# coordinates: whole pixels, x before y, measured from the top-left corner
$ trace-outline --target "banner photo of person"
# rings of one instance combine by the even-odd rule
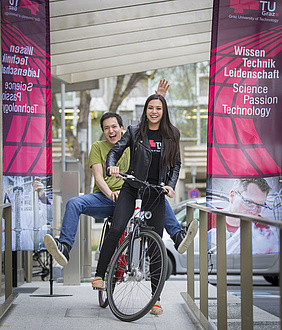
[[[44,246],[44,235],[48,233],[51,234],[53,225],[53,212],[52,207],[53,203],[52,184],[52,177],[32,177],[28,176],[24,177],[20,176],[5,176],[3,179],[4,202],[12,203],[12,248],[14,251],[25,250],[41,250]],[[2,229],[2,250],[4,250],[4,234]]]
[[[43,0],[33,1],[1,0],[1,38],[2,60],[2,100],[3,122],[3,196],[6,196],[4,201],[11,201],[13,211],[13,250],[34,250],[43,246],[43,235],[40,231],[46,232],[46,225],[50,229],[52,222],[52,212],[48,209],[52,208],[52,111],[51,86],[50,35],[49,0]],[[44,197],[40,196],[44,189]],[[36,191],[31,187],[37,187]]]
[[[232,213],[238,213],[255,216],[260,216],[272,220],[281,221],[282,213],[282,185],[279,181],[279,177],[272,177],[268,178],[256,178],[222,179],[218,178],[212,179],[212,191],[207,191],[207,196],[208,206],[226,211]],[[275,227],[252,222],[252,244],[253,254],[264,254],[279,253],[279,230]],[[240,254],[240,219],[226,216],[226,237],[227,241],[226,250],[227,254]],[[210,251],[215,251],[216,245],[216,224],[215,220],[212,216],[209,220],[208,241]]]
[[[282,67],[282,3],[261,1],[229,1],[215,0],[214,3],[210,68],[209,107],[207,146],[208,150],[207,169],[207,200],[208,206],[221,208],[231,212],[236,212],[261,216],[270,219],[280,221],[282,217],[281,200],[281,190],[282,186],[278,179],[282,173],[282,136],[281,132],[282,114],[282,79],[281,75]],[[279,252],[277,229],[253,223],[253,254]],[[240,233],[238,220],[230,217],[227,221],[227,254],[238,253],[240,246]],[[211,249],[215,241],[215,224],[212,217],[209,224],[209,244]]]

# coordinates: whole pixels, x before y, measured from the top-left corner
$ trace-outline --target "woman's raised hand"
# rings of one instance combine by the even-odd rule
[[[155,94],[159,94],[163,96],[164,98],[166,95],[166,93],[169,87],[168,81],[165,79],[161,79],[159,83],[158,88],[155,92],[157,93]]]

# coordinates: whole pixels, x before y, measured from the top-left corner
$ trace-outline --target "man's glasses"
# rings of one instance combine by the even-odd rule
[[[252,211],[257,210],[259,212],[263,209],[270,209],[270,208],[266,203],[264,204],[260,204],[253,201],[251,201],[243,197],[240,192],[236,191],[235,191],[237,195],[241,198],[241,204],[244,209]]]

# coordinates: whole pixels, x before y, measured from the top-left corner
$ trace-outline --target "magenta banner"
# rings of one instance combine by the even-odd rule
[[[29,250],[42,247],[43,237],[40,233],[41,228],[45,231],[50,228],[52,217],[50,211],[46,211],[52,204],[52,127],[50,43],[49,0],[1,0],[1,36],[2,58],[2,99],[3,121],[3,166],[4,182],[3,186],[5,199],[13,202],[13,250]]]
[[[282,114],[282,23],[281,19],[282,11],[282,3],[273,1],[245,0],[232,0],[228,1],[214,0],[212,39],[210,65],[210,79],[208,133],[207,200],[214,207],[219,207],[229,211],[263,216],[272,219],[281,220],[281,185],[278,180],[282,173],[282,136],[281,132]],[[278,252],[278,237],[276,229],[259,227],[253,229],[253,253],[273,253]],[[227,223],[227,234],[234,239],[227,253],[238,253],[239,242],[234,235],[238,235],[239,222]],[[214,236],[212,231],[210,237]]]
[[[3,167],[4,175],[44,175],[52,173],[52,132],[51,83],[50,50],[49,7],[49,2],[44,0],[39,1],[23,0],[2,0],[1,5],[1,34],[2,56],[2,73],[3,131]]]

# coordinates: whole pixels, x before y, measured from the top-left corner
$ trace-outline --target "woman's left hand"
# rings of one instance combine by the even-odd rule
[[[164,186],[164,188],[166,188],[169,192],[167,195],[168,197],[173,198],[175,196],[175,192],[172,187],[168,186]]]

